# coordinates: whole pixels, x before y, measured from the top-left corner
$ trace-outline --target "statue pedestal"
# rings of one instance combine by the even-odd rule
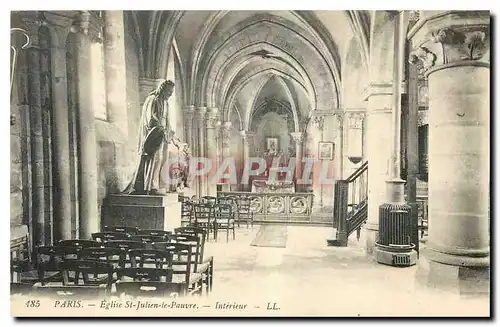
[[[141,229],[148,229],[171,230],[181,226],[181,203],[178,202],[178,193],[171,193],[164,195],[134,195],[118,194],[110,195],[104,199],[104,201],[101,212],[102,222],[101,226],[120,226],[137,227]]]

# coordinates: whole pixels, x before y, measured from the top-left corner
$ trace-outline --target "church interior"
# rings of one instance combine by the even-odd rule
[[[143,285],[154,284],[159,297],[171,292],[215,298],[225,315],[252,313],[235,302],[249,304],[257,314],[284,314],[338,316],[365,315],[490,315],[490,12],[482,11],[115,11],[23,11],[11,12],[10,173],[11,294],[42,294],[60,297],[60,289],[71,289],[80,296],[112,297],[122,293],[142,296]]]

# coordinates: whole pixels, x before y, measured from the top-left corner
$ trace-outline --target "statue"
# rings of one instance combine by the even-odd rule
[[[162,83],[147,96],[142,107],[142,112],[139,129],[138,152],[139,158],[131,181],[122,193],[129,194],[140,194],[147,195],[159,194],[160,184],[160,172],[164,163],[168,162],[168,158],[164,158],[164,145],[168,144],[172,141],[174,134],[169,123],[167,99],[172,95],[174,88],[174,83],[168,79]]]
[[[171,144],[175,147],[175,151],[169,151],[169,157],[174,158],[173,162],[170,163],[169,172],[170,181],[169,186],[169,190],[172,192],[182,191],[186,188],[190,188],[190,176],[189,172],[190,158],[190,152],[189,147],[187,143],[183,143],[179,138],[173,138]]]

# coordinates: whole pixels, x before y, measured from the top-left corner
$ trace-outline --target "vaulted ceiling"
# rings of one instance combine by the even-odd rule
[[[185,105],[217,107],[226,119],[238,108],[241,125],[249,127],[253,111],[261,105],[263,99],[287,103],[297,123],[313,109],[332,110],[342,105],[342,80],[349,71],[344,68],[349,51],[356,50],[356,65],[366,68],[369,48],[369,13],[361,11],[157,11],[127,12],[136,29],[136,39],[140,39],[143,75],[147,77],[165,77],[170,47],[174,46],[183,87],[182,94]]]

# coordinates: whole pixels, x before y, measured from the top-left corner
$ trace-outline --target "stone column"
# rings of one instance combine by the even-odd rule
[[[368,255],[372,253],[375,243],[378,239],[379,221],[379,208],[386,200],[386,181],[388,178],[388,164],[391,157],[390,149],[391,147],[391,135],[392,118],[391,114],[392,100],[392,84],[378,83],[372,83],[369,87],[367,117],[367,159],[369,163],[368,172],[368,219],[365,225],[366,231],[366,247]]]
[[[72,224],[71,217],[72,213],[71,194],[70,146],[69,145],[69,131],[67,74],[66,51],[66,41],[69,31],[69,27],[72,21],[62,19],[61,17],[51,19],[50,15],[45,16],[50,20],[51,42],[51,57],[52,87],[53,123],[52,128],[53,133],[54,165],[54,191],[58,194],[54,198],[55,241],[72,238]]]
[[[490,137],[490,92],[489,87],[490,65],[489,61],[490,15],[488,11],[453,11],[439,13],[431,12],[421,24],[417,24],[411,32],[412,41],[415,51],[410,54],[410,62],[418,64],[428,77],[429,97],[429,221],[428,258],[433,261],[446,264],[447,269],[453,267],[489,266],[490,233],[489,229],[490,149],[489,145]]]
[[[40,73],[40,61],[39,34],[40,22],[36,21],[36,17],[23,19],[31,40],[31,46],[27,50],[28,72],[28,84],[30,117],[31,165],[32,168],[31,175],[33,198],[32,208],[33,212],[33,234],[34,246],[45,245],[48,237],[46,230],[45,214],[46,206],[46,197],[44,187],[44,178],[45,174],[44,161],[43,132],[42,127],[43,123],[42,114],[41,86]]]
[[[104,18],[105,27],[104,30],[104,56],[105,78],[106,98],[107,114],[108,120],[121,134],[123,140],[116,140],[114,143],[116,157],[115,162],[116,175],[118,188],[122,190],[130,180],[136,160],[137,142],[137,121],[130,125],[132,135],[129,139],[129,123],[127,102],[125,44],[125,37],[123,15],[123,11],[114,10],[112,11],[105,11]],[[141,108],[133,108],[138,111]]]
[[[364,113],[356,111],[347,111],[348,118],[346,135],[347,141],[345,144],[346,147],[345,156],[346,163],[345,161],[344,167],[343,178],[346,178],[350,175],[360,166],[362,159],[362,139],[363,137],[362,124],[364,117]]]
[[[303,154],[302,147],[304,139],[304,136],[302,132],[292,132],[291,135],[292,138],[295,143],[295,180],[299,180],[301,178],[302,174],[302,164]],[[299,185],[295,185],[300,188],[303,185]],[[299,191],[301,190],[296,190]]]
[[[183,113],[183,118],[185,125],[185,136],[186,140],[184,141],[190,146],[192,152],[193,148],[193,126],[194,110],[194,106],[188,106],[184,108]]]
[[[80,225],[79,237],[85,239],[91,238],[91,233],[99,231],[100,221],[98,209],[97,182],[97,165],[96,134],[94,112],[92,105],[92,92],[90,71],[91,41],[90,37],[89,24],[90,13],[84,11],[81,14],[81,20],[77,29],[76,44],[77,42],[77,61],[78,113],[80,144],[79,149],[80,153],[79,157],[80,161],[80,203],[79,207],[80,213]]]
[[[209,108],[207,113],[206,126],[206,157],[211,166],[211,169],[209,174],[209,178],[206,184],[207,190],[207,195],[216,196],[217,192],[216,182],[211,183],[212,177],[215,173],[217,168],[217,132],[218,112],[218,108]]]
[[[231,134],[232,125],[231,122],[227,121],[221,124],[221,153],[222,159],[223,161],[231,157],[231,152],[229,140],[230,140]],[[223,185],[222,187],[223,191],[230,191],[230,181],[226,180]]]
[[[343,178],[344,160],[344,145],[346,137],[344,131],[345,131],[344,124],[345,112],[340,110],[335,113],[337,124],[337,129],[335,155],[336,164],[335,167],[335,177],[339,180]]]
[[[109,122],[113,123],[125,137],[128,133],[127,102],[126,93],[126,71],[124,35],[123,11],[105,11],[104,46],[105,69],[106,83],[106,101],[108,117]]]
[[[207,109],[204,107],[198,107],[196,112],[197,114],[197,122],[198,126],[197,131],[198,131],[197,136],[198,150],[197,155],[200,159],[200,160],[206,158],[206,126],[207,122],[206,119],[206,115]],[[207,195],[207,187],[206,176],[198,176],[198,193],[199,197]]]
[[[242,157],[240,173],[240,179],[243,174],[245,167],[247,160],[248,162],[249,156],[249,141],[246,130],[242,130],[238,133],[240,133],[242,144]],[[250,191],[251,189],[251,184],[242,185],[243,191]],[[250,179],[249,182],[250,184]]]

